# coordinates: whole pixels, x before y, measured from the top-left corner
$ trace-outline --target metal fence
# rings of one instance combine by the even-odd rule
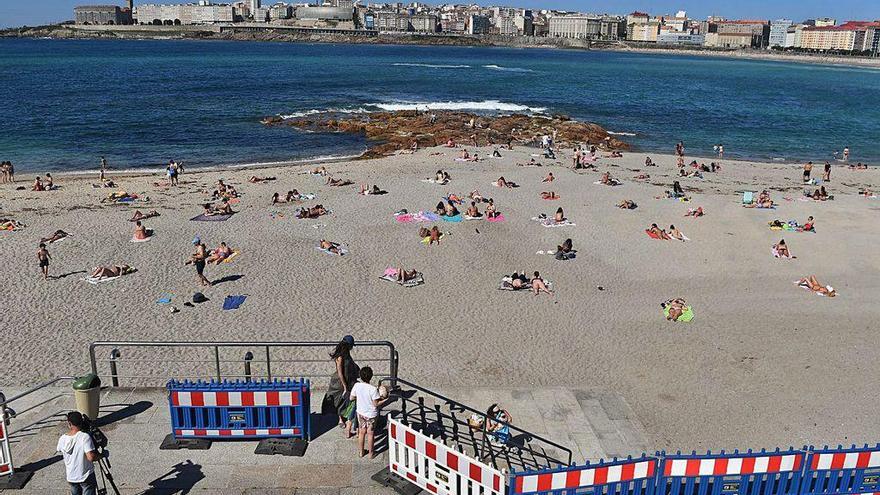
[[[335,372],[333,362],[328,355],[339,342],[192,342],[102,341],[89,344],[91,371],[113,386],[164,386],[169,378],[196,380],[218,380],[229,379],[251,380],[285,378],[329,379]],[[396,384],[399,358],[394,345],[387,341],[361,341],[355,343],[352,353],[359,364],[369,364],[377,377],[390,379]]]

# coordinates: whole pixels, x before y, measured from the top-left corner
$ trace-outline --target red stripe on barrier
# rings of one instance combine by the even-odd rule
[[[300,405],[300,396],[301,392],[299,391],[292,391],[291,394],[291,405],[296,406]]]
[[[770,473],[776,473],[780,471],[782,456],[771,456],[768,461],[767,472]]]
[[[256,429],[245,429],[244,432],[245,435],[255,436],[256,434]]]
[[[580,477],[581,471],[576,470],[572,471],[568,471],[566,475],[565,488],[577,488],[580,484]]]
[[[672,467],[673,461],[668,459],[667,459],[665,463],[664,464],[664,470],[663,475],[666,476],[671,476]]]
[[[406,432],[405,433],[405,445],[411,449],[415,449],[416,448],[415,443],[415,437],[414,433],[408,431]]]
[[[171,402],[173,406],[179,406],[179,403],[178,392],[174,391],[171,394]]]
[[[418,481],[417,480],[417,477],[414,475],[410,473],[406,473],[407,478],[408,478],[414,482]]]
[[[392,423],[390,423],[391,438],[397,440],[397,429],[396,424]]]
[[[633,463],[630,463],[622,465],[621,470],[621,477],[620,481],[629,481],[634,478],[634,474],[635,464]]]
[[[811,469],[815,471],[818,467],[819,461],[820,456],[816,454],[812,454],[811,459],[812,459],[811,464]]]
[[[455,471],[459,471],[459,460],[458,456],[450,452],[447,452],[446,462],[446,466]]]
[[[517,493],[523,493],[523,476],[517,476],[515,480],[515,488],[514,492]]]
[[[175,435],[182,435],[182,430],[178,429],[176,430],[174,430]]]
[[[494,474],[493,479],[493,490],[497,492],[501,490],[500,485],[500,476]]]
[[[700,459],[689,459],[686,461],[685,476],[689,477],[698,476],[700,467],[701,461]]]
[[[656,465],[655,461],[649,461],[648,464],[647,473],[647,477],[652,477],[654,474]]]
[[[840,469],[843,467],[845,460],[845,454],[841,453],[836,453],[832,455],[832,459],[830,469]]]
[[[601,467],[594,470],[594,485],[599,485],[607,483],[608,467]]]
[[[437,489],[434,485],[428,484],[426,484],[428,490],[434,493],[437,493],[438,490]]]
[[[482,483],[482,469],[477,464],[470,463],[469,468],[469,475],[470,479],[479,483]]]
[[[0,473],[9,471],[9,465],[7,464],[3,464],[5,465],[0,465]]]
[[[860,452],[857,459],[856,468],[861,469],[865,469],[868,465],[870,460],[871,452]]]
[[[795,471],[799,470],[801,465],[802,459],[803,461],[802,455],[798,454],[794,457],[793,469],[791,470]]]
[[[280,435],[281,433],[281,429],[269,429],[268,431],[270,435]]]
[[[741,470],[739,474],[745,475],[746,474],[754,474],[755,458],[753,457],[746,457],[742,459],[742,465]]]
[[[536,491],[549,491],[552,486],[552,474],[540,474],[537,478],[537,487]]]
[[[251,391],[242,391],[241,394],[241,400],[242,406],[254,406],[254,393]]]
[[[280,404],[279,391],[266,391],[266,402],[267,406],[277,406]]]
[[[430,442],[426,442],[425,449],[426,451],[426,455],[433,460],[437,461],[436,452],[436,445]]]
[[[5,425],[1,424],[0,425],[0,440],[4,439],[5,437]],[[2,406],[0,406],[0,407],[4,407]]]
[[[713,471],[713,475],[717,476],[721,476],[726,475],[727,471],[728,464],[729,458],[719,458],[715,460],[715,462]]]
[[[195,436],[205,436],[207,432],[206,431],[205,429],[195,429],[193,434]]]
[[[220,437],[221,436],[231,436],[232,434],[232,430],[219,430]]]
[[[216,398],[216,405],[219,407],[224,407],[229,406],[228,392],[216,392],[215,396]]]
[[[191,392],[190,394],[191,406],[196,407],[204,407],[204,399],[203,392]]]

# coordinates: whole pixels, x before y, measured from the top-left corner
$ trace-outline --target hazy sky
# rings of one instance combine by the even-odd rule
[[[826,16],[835,17],[839,21],[853,19],[869,20],[880,19],[880,0],[505,0],[477,2],[483,4],[494,4],[505,3],[509,5],[528,7],[536,9],[545,8],[576,10],[587,12],[627,13],[636,10],[652,13],[673,13],[684,8],[692,18],[703,18],[709,15],[719,15],[732,18],[761,18],[772,19],[784,17],[796,20]],[[36,25],[72,19],[74,5],[115,3],[107,0],[0,0],[0,27],[27,25]],[[185,3],[185,0],[152,0],[148,3]],[[266,4],[275,3],[271,0],[264,0]]]

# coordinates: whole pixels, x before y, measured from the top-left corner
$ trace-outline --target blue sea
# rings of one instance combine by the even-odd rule
[[[359,136],[301,132],[286,127],[266,128],[258,122],[267,115],[297,116],[327,110],[358,112],[415,108],[454,109],[492,113],[560,113],[599,124],[645,152],[672,152],[675,141],[684,140],[689,154],[711,156],[714,143],[724,143],[726,157],[784,161],[833,159],[833,153],[849,145],[853,160],[880,162],[880,70],[703,57],[531,49],[200,41],[72,40],[1,39],[0,44],[0,109],[0,158],[25,171],[94,171],[103,155],[114,169],[158,168],[172,158],[191,167],[272,162],[359,154],[367,145]]]

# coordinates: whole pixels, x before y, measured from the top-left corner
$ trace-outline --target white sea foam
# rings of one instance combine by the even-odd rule
[[[485,111],[508,112],[520,112],[543,113],[547,109],[543,107],[532,107],[524,105],[503,102],[496,100],[486,100],[482,101],[471,101],[423,102],[407,102],[385,103],[375,103],[367,106],[374,106],[380,109],[388,111],[415,110],[470,110]]]
[[[463,65],[441,64],[436,64],[414,63],[392,63],[393,66],[413,67],[434,68],[455,69],[470,68],[470,65]]]
[[[283,114],[279,115],[283,120],[291,119],[313,115],[329,113],[354,114],[359,113],[368,113],[376,110],[373,110],[361,107],[356,107],[354,108],[338,108],[316,109],[305,110],[288,114]]]
[[[638,135],[636,133],[628,132],[620,132],[608,131],[608,134],[612,135],[629,136],[634,136]]]
[[[528,73],[535,72],[534,70],[525,68],[513,67],[507,67],[491,64],[489,65],[483,65],[484,68],[492,70],[507,72]]]

